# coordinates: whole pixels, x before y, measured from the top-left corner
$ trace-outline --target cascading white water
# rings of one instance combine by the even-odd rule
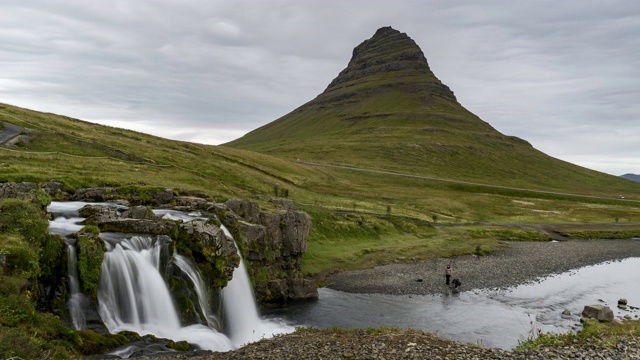
[[[55,221],[49,222],[49,232],[63,236],[67,244],[67,261],[69,289],[69,299],[67,304],[72,324],[75,330],[83,330],[86,326],[86,309],[89,305],[90,301],[80,290],[79,279],[77,268],[77,261],[76,248],[74,244],[74,240],[66,238],[66,236],[82,229],[83,225],[81,224],[84,219],[79,217],[78,210],[85,203],[77,202],[72,202],[64,203],[54,202],[46,209],[55,216]]]
[[[161,274],[160,257],[163,247],[171,240],[167,237],[135,236],[125,240],[119,234],[105,233],[102,236],[107,248],[101,270],[98,296],[100,316],[111,333],[127,330],[136,332],[142,335],[149,334],[178,341],[186,341],[206,350],[228,351],[253,341],[280,333],[293,332],[293,327],[272,321],[260,319],[244,262],[234,271],[233,278],[223,290],[223,300],[230,337],[216,331],[220,327],[211,310],[205,283],[192,263],[176,252],[171,260],[194,284],[200,306],[209,326],[199,325],[182,326],[180,322],[168,288]],[[78,216],[78,210],[87,203],[77,202],[69,203],[53,202],[48,209],[56,218],[50,222],[49,232],[65,236],[80,230],[84,219]],[[83,328],[84,311],[75,318],[76,309],[84,309],[89,301],[79,288],[79,279],[77,273],[77,259],[75,246],[68,245],[69,284],[72,295],[69,304],[75,328]],[[188,214],[171,210],[157,210],[157,215],[167,218],[185,221],[202,218],[200,213]],[[120,350],[117,355],[127,357],[130,350]],[[222,227],[226,235],[233,238],[227,229]],[[76,298],[86,299],[75,302]]]
[[[234,271],[232,279],[222,291],[223,300],[229,336],[234,346],[238,347],[265,338],[271,337],[275,334],[282,333],[286,333],[294,331],[293,327],[260,319],[254,296],[245,264],[239,249],[237,254],[241,257],[239,266]],[[233,239],[233,237],[226,227],[220,226],[226,235]]]
[[[83,330],[86,326],[86,321],[85,310],[89,303],[89,299],[80,291],[79,282],[79,278],[77,270],[77,262],[76,249],[73,244],[69,243],[67,246],[68,260],[68,275],[70,295],[68,305],[70,316],[75,330]]]
[[[215,329],[220,327],[216,317],[211,313],[209,298],[204,282],[198,271],[196,269],[194,265],[184,257],[176,253],[175,252],[172,260],[189,278],[193,284],[197,294],[200,307],[209,327]]]
[[[105,255],[101,270],[98,297],[101,318],[111,333],[127,330],[143,334],[152,334],[156,336],[180,341],[184,340],[207,350],[227,351],[232,349],[232,345],[226,336],[212,329],[202,325],[181,326],[180,321],[167,286],[159,271],[160,251],[163,244],[160,237],[135,236],[109,247]]]

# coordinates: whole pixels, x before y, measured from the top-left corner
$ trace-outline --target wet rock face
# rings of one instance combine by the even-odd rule
[[[266,303],[284,303],[295,300],[317,298],[318,294],[314,282],[303,279],[301,266],[303,255],[307,248],[307,240],[312,224],[311,217],[303,211],[297,210],[291,202],[284,199],[276,199],[275,203],[280,209],[270,212],[260,212],[257,203],[241,200],[235,200],[224,203],[231,209],[235,209],[242,218],[236,221],[238,231],[243,243],[245,257],[250,263],[249,271],[254,281],[256,296],[259,302]],[[233,220],[228,214],[224,219]]]

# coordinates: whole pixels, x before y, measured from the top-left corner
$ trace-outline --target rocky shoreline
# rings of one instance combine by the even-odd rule
[[[539,281],[548,276],[585,266],[632,257],[640,257],[640,240],[582,240],[561,242],[511,242],[506,248],[487,256],[464,256],[447,259],[430,259],[407,264],[391,264],[365,270],[351,271],[334,275],[328,287],[343,291],[365,293],[404,294],[438,294],[448,290],[444,282],[444,267],[450,262],[454,269],[453,276],[463,280],[462,290],[504,288],[534,281]],[[365,330],[345,331],[327,331],[315,329],[300,329],[294,333],[278,336],[253,343],[237,350],[223,353],[197,353],[155,358],[171,360],[187,358],[201,360],[228,359],[468,359],[640,359],[640,337],[632,335],[625,336],[615,347],[608,348],[598,344],[543,348],[539,350],[519,352],[485,348],[444,339],[425,332],[413,330],[398,330],[376,333]]]

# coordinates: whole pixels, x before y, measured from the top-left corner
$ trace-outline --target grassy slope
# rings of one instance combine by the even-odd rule
[[[316,274],[367,266],[381,262],[453,255],[472,252],[479,244],[486,252],[496,248],[505,235],[480,235],[475,229],[430,227],[429,223],[449,224],[502,223],[583,224],[614,223],[617,217],[621,223],[640,222],[640,203],[616,199],[621,190],[615,181],[612,187],[602,187],[597,193],[608,198],[596,199],[446,182],[344,169],[301,165],[263,154],[226,147],[209,146],[168,140],[140,133],[93,124],[61,116],[1,105],[0,120],[42,131],[34,136],[31,144],[19,149],[0,148],[0,181],[43,181],[60,178],[73,188],[101,185],[149,185],[201,191],[211,199],[244,198],[260,201],[256,195],[273,194],[274,186],[289,190],[289,198],[300,208],[311,213],[314,222],[304,266],[306,273]],[[579,181],[564,189],[571,193],[590,193],[591,187]],[[640,193],[640,184],[628,180],[627,200]],[[487,177],[484,182],[501,183],[499,178]]]

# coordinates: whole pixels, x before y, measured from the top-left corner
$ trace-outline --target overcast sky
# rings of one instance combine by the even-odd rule
[[[538,149],[554,157],[614,175],[640,172],[640,0],[480,1],[271,0],[90,0],[44,1],[2,0],[0,7],[0,102],[175,139],[210,144],[228,142],[289,112],[318,95],[347,64],[355,47],[386,25],[408,34],[422,49],[434,74],[454,91],[460,103],[502,133],[522,137]]]

